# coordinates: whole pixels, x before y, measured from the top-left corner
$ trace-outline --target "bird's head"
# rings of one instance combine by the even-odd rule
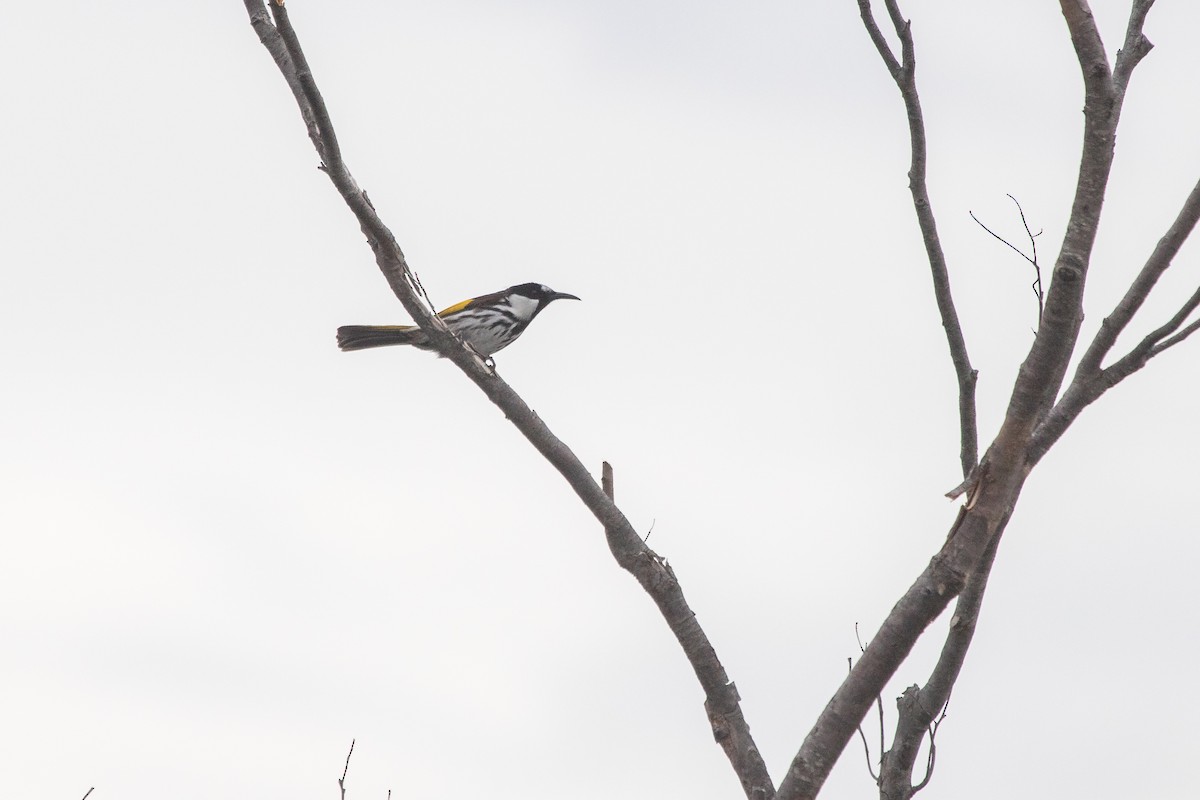
[[[542,284],[534,283],[528,283],[510,287],[507,291],[512,294],[528,298],[537,302],[539,309],[555,300],[564,299],[581,300],[577,296],[567,293],[557,292]]]

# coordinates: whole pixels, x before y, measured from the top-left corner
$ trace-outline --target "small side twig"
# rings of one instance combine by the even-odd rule
[[[345,800],[346,793],[345,786],[345,781],[348,771],[349,762],[355,745],[355,740],[353,738],[346,758],[342,776],[338,780],[338,784],[340,791],[341,800]]]
[[[882,695],[877,695],[876,702],[879,719],[879,744],[881,756],[885,751],[885,722]],[[860,723],[858,730],[863,742],[867,760],[868,771],[878,787],[881,781],[881,776],[875,772],[872,767],[869,748],[865,734]],[[858,622],[854,625],[856,640],[861,652],[865,653],[866,648],[861,638]],[[852,668],[852,660],[848,658],[848,665]]]
[[[1019,255],[1033,266],[1035,273],[1035,279],[1031,286],[1038,303],[1038,322],[1040,326],[1044,311],[1044,298],[1041,269],[1037,253],[1036,238],[1044,232],[1040,230],[1036,235],[1032,232],[1020,203],[1012,194],[1006,195],[1013,201],[1017,208],[1022,223],[1031,245],[1032,256],[1027,254],[1006,239],[995,232],[979,219],[972,211],[968,212],[973,220],[989,234]]]
[[[880,777],[874,769],[871,757],[868,740],[861,724],[858,724],[857,731],[863,744],[866,763],[869,774],[878,787],[880,781]],[[847,658],[848,666],[848,670],[852,671],[853,662],[851,658]]]
[[[95,787],[90,787],[87,791],[83,797],[82,800],[87,800],[87,799],[94,790]]]
[[[946,718],[950,699],[948,698],[939,716],[931,722],[928,729],[929,737],[929,749],[925,774],[921,781],[912,787],[912,794],[915,794],[927,786],[931,779],[934,770],[936,758],[936,734],[941,724]]]
[[[1036,238],[1042,234],[1044,230],[1039,230],[1037,234],[1032,233],[1025,214],[1019,202],[1012,194],[1007,194],[1016,206],[1022,223],[1030,242],[1032,257],[1030,261],[1035,271],[1035,280],[1031,287],[1038,299],[1039,309],[1038,319],[1040,323],[1044,310],[1044,299],[1041,269],[1039,264],[1036,243]]]

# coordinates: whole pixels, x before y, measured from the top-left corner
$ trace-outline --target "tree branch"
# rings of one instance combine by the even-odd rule
[[[1196,329],[1194,324],[1178,331],[1200,304],[1200,290],[1193,294],[1170,320],[1144,338],[1124,356],[1107,368],[1101,368],[1102,361],[1110,352],[1119,336],[1141,308],[1159,279],[1169,267],[1200,219],[1200,180],[1184,202],[1178,215],[1112,312],[1103,320],[1099,330],[1081,360],[1070,385],[1034,434],[1029,453],[1029,464],[1036,464],[1062,435],[1085,408],[1126,377],[1141,369],[1151,358],[1187,338]]]
[[[1061,386],[1082,320],[1082,293],[1112,162],[1113,146],[1120,105],[1090,10],[1083,0],[1059,0],[1085,77],[1084,143],[1076,192],[1066,233],[1047,294],[1043,320],[1032,347],[1019,372],[1003,424],[979,467],[971,492],[941,551],[889,614],[857,664],[819,716],[779,785],[778,800],[813,799],[868,709],[927,626],[964,587],[1004,529],[1028,474],[1027,450],[1034,428],[1050,407]],[[906,100],[915,155],[923,153],[923,141],[917,142],[919,111],[914,91],[905,91],[905,82],[911,82],[911,63],[902,63],[898,83]],[[895,27],[903,45],[910,33],[907,24]],[[929,210],[927,202],[917,203],[919,219]],[[866,18],[870,0],[857,0]],[[894,0],[889,0],[889,14],[897,21]]]
[[[982,474],[967,504],[962,507],[942,548],[887,616],[847,678],[841,684],[812,727],[779,786],[777,800],[808,800],[816,797],[833,766],[875,700],[907,656],[925,629],[939,616],[953,598],[961,592],[992,541],[999,536],[1027,475],[1021,467],[1024,450],[1016,443],[997,438],[981,468]]]
[[[1143,30],[1147,15],[1156,0],[1134,0],[1127,26],[1124,42],[1117,55],[1113,76],[1114,85],[1122,99],[1126,90],[1133,70],[1137,65],[1153,48],[1153,44],[1145,37]]]
[[[1133,69],[1148,50],[1148,42],[1142,44],[1141,28],[1150,4],[1147,0],[1136,1],[1126,35],[1127,48],[1118,59],[1118,83],[1114,81],[1096,24],[1086,0],[1059,0],[1084,81],[1084,137],[1075,195],[1066,231],[1047,294],[1043,322],[1027,358],[1021,365],[1004,424],[1028,437],[1051,408],[1065,378],[1067,366],[1076,344],[1083,317],[1082,298],[1113,160],[1116,127],[1120,117],[1124,92]]]
[[[943,706],[941,713],[931,723],[929,727],[929,746],[925,773],[921,781],[913,786],[913,795],[927,786],[932,777],[936,762],[936,736],[941,724],[945,720],[948,713],[948,700],[947,705]]]
[[[879,785],[880,777],[875,771],[871,759],[870,747],[865,733],[861,724],[857,728],[858,733],[862,741],[868,772],[875,783]],[[879,712],[879,717],[881,756],[883,752],[884,722],[882,702],[881,696],[877,701]],[[848,667],[852,668],[853,663],[852,659],[848,658]],[[859,646],[861,650],[865,649],[860,640]]]
[[[1092,375],[1099,371],[1103,359],[1109,352],[1120,335],[1146,300],[1159,279],[1169,267],[1200,218],[1200,181],[1198,181],[1185,201],[1175,220],[1158,243],[1145,264],[1111,314],[1104,319],[1096,336],[1082,358],[1076,375]]]
[[[1086,277],[1112,163],[1116,123],[1119,117],[1119,100],[1116,96],[1102,42],[1086,0],[1059,0],[1083,75],[1085,91],[1085,116],[1084,139],[1075,195],[1066,232],[1048,290],[1042,324],[1030,352],[1020,368],[1004,424],[1012,427],[1015,433],[1026,437],[1049,409],[1061,386],[1082,322],[1082,300]]]
[[[276,0],[270,5],[276,27],[271,26],[260,0],[244,0],[252,24],[291,87],[300,87],[296,98],[328,175],[358,221],[393,292],[439,350],[468,376],[557,470],[602,525],[610,548],[619,564],[632,574],[651,596],[681,646],[706,695],[705,706],[716,738],[727,754],[748,798],[766,800],[774,796],[774,787],[740,709],[738,694],[688,604],[670,566],[644,544],[631,524],[568,447],[554,435],[509,385],[445,328],[445,324],[420,301],[411,272],[392,233],[380,219],[344,164],[326,107],[318,91],[284,7]],[[287,57],[278,57],[281,48]]]
[[[1031,287],[1035,294],[1038,304],[1038,318],[1039,326],[1044,312],[1044,297],[1042,289],[1042,281],[1041,268],[1038,259],[1036,237],[1041,235],[1042,231],[1035,235],[1031,230],[1019,201],[1011,194],[1006,195],[1013,201],[1017,208],[1026,233],[1031,245],[1032,256],[1028,255],[984,224],[972,211],[968,212],[972,219],[986,232],[1019,255],[1033,266],[1035,273],[1035,280]]]
[[[960,461],[963,477],[967,476],[978,461],[978,432],[975,393],[978,372],[972,368],[951,290],[948,268],[938,233],[927,186],[927,149],[925,128],[915,78],[915,53],[910,23],[904,19],[896,0],[885,0],[885,5],[901,44],[901,61],[896,59],[874,19],[870,0],[857,0],[864,26],[898,87],[905,105],[910,135],[911,160],[909,174],[909,186],[933,281],[935,298],[957,379],[959,393]]]
[[[342,776],[337,780],[340,793],[340,800],[345,800],[346,793],[345,782],[347,776],[350,759],[352,755],[355,744],[355,740],[353,738],[346,758]]]
[[[880,797],[890,800],[907,800],[928,783],[932,773],[932,736],[930,744],[930,757],[926,774],[918,785],[913,783],[913,772],[921,745],[940,711],[945,709],[972,642],[988,580],[1003,529],[1008,524],[1005,518],[998,533],[989,543],[979,564],[969,577],[965,588],[958,598],[948,634],[939,658],[924,687],[911,686],[898,701],[898,718],[891,748],[882,760]]]

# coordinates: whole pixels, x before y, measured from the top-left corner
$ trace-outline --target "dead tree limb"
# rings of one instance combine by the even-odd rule
[[[1106,369],[1101,364],[1111,351],[1121,333],[1126,329],[1200,220],[1200,180],[1184,202],[1178,215],[1112,312],[1102,322],[1099,330],[1081,359],[1070,385],[1035,433],[1029,456],[1031,464],[1036,464],[1085,408],[1122,380],[1145,366],[1151,358],[1190,336],[1196,329],[1196,322],[1179,329],[1200,304],[1200,290],[1193,294],[1168,321],[1145,337],[1132,349]]]
[[[997,535],[993,538],[980,563],[971,574],[964,589],[958,598],[941,654],[924,687],[912,685],[897,702],[898,716],[891,749],[883,757],[881,766],[880,797],[890,800],[906,800],[930,782],[933,768],[933,743],[930,735],[930,757],[925,774],[919,783],[914,783],[914,768],[921,746],[939,715],[945,709],[972,642],[988,579],[1000,539]]]
[[[885,4],[901,46],[901,58],[897,59],[874,19],[870,0],[857,0],[864,26],[901,93],[906,110],[910,136],[911,160],[909,174],[909,186],[933,281],[935,299],[956,373],[959,393],[960,459],[963,478],[967,477],[978,461],[978,432],[975,393],[978,374],[971,364],[950,286],[948,266],[938,233],[927,185],[927,148],[925,126],[915,79],[915,51],[909,22],[904,20],[896,0],[885,0]]]
[[[1131,71],[1151,47],[1140,31],[1151,3],[1147,0],[1136,0],[1115,70],[1110,69],[1092,14],[1083,0],[1061,0],[1060,5],[1083,73],[1085,101],[1084,139],[1075,195],[1066,233],[1052,272],[1042,322],[1030,351],[1020,367],[1001,428],[981,461],[967,501],[949,533],[946,544],[886,618],[864,654],[817,719],[779,786],[779,800],[814,798],[871,705],[925,629],[966,586],[997,546],[1031,468],[1028,456],[1034,432],[1050,410],[1062,386],[1083,318],[1082,297],[1112,163],[1116,128]],[[867,31],[905,98],[912,133],[914,110],[920,107],[907,97],[904,86],[911,81],[911,29],[894,0],[884,0],[902,46],[902,61],[890,53],[870,11],[870,0],[857,0]],[[956,645],[955,660],[966,652]]]
[[[601,524],[614,557],[621,566],[632,574],[654,601],[683,650],[705,693],[705,704],[713,734],[726,753],[749,799],[768,800],[774,796],[774,787],[741,710],[738,693],[684,597],[672,569],[646,545],[630,523],[572,451],[554,435],[517,393],[472,351],[461,343],[420,299],[412,273],[394,236],[377,214],[344,163],[327,109],[281,0],[272,0],[269,15],[262,0],[243,0],[252,25],[292,90],[324,169],[355,216],[392,291],[420,327],[428,333],[438,352],[459,367],[558,471]]]

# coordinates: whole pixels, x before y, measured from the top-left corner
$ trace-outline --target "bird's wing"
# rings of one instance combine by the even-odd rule
[[[492,303],[502,298],[506,293],[506,291],[500,291],[465,300],[449,307],[441,311],[438,316],[443,317],[476,305]]]
[[[466,308],[476,301],[476,298],[472,298],[453,305],[439,312],[438,316],[443,317]]]

